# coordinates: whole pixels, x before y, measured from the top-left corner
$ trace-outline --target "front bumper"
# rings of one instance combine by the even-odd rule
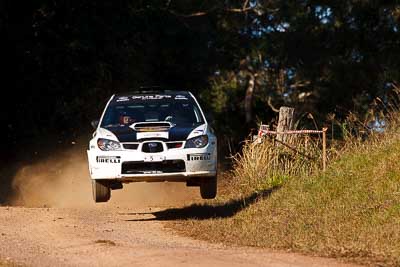
[[[89,171],[92,179],[106,179],[119,180],[123,182],[139,182],[144,181],[148,182],[171,181],[187,181],[203,177],[212,177],[216,176],[217,162],[217,155],[215,146],[209,145],[204,148],[182,149],[173,149],[158,153],[144,153],[140,151],[129,151],[125,150],[119,151],[103,151],[96,149],[88,150]],[[165,170],[159,170],[155,167],[146,171],[142,169],[139,171],[126,171],[126,164],[136,164],[146,166],[147,162],[150,166],[159,164],[162,165],[167,162],[180,162],[183,168],[176,170],[172,168]]]

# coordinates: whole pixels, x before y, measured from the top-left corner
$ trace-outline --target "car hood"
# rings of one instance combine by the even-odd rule
[[[190,138],[200,135],[204,134],[206,130],[206,123],[201,125],[179,125],[174,126],[167,131],[163,133],[168,132],[167,136],[158,137],[155,135],[159,132],[153,132],[155,137],[140,137],[141,133],[135,130],[128,126],[107,127],[106,129],[100,128],[102,132],[111,132],[115,136],[118,141],[123,143],[128,142],[138,142],[146,140],[157,139],[162,139],[166,141],[184,141]],[[151,132],[146,132],[151,136]]]

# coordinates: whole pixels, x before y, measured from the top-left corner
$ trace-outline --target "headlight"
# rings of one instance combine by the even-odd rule
[[[206,135],[201,135],[203,136],[198,136],[190,139],[186,141],[185,148],[201,148],[205,147],[208,143],[208,136]]]
[[[121,148],[121,146],[119,142],[107,139],[106,139],[101,138],[97,140],[98,147],[102,150],[105,151],[109,151],[120,150]]]

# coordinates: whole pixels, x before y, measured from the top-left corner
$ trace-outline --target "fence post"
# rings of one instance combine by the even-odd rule
[[[279,117],[278,121],[277,132],[285,132],[293,129],[293,124],[294,108],[287,107],[281,106],[279,112]],[[277,134],[277,140],[286,143],[290,138],[285,134]]]
[[[323,131],[322,136],[323,134],[323,154],[322,156],[323,160],[322,164],[323,162],[323,170],[325,173],[326,169],[327,156],[326,151],[326,133],[328,129],[328,128],[325,127],[321,130]]]

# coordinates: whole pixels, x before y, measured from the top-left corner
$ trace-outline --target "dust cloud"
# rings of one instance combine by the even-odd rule
[[[124,184],[123,190],[113,190],[111,194],[111,200],[103,204],[95,204],[92,198],[91,185],[88,169],[85,147],[76,145],[74,148],[54,155],[45,160],[34,164],[24,166],[18,170],[13,180],[12,186],[14,193],[9,202],[11,205],[33,207],[84,207],[107,206],[136,207],[157,206],[157,207],[183,205],[187,204],[195,200],[200,200],[198,188],[189,188],[183,183],[138,183]]]

